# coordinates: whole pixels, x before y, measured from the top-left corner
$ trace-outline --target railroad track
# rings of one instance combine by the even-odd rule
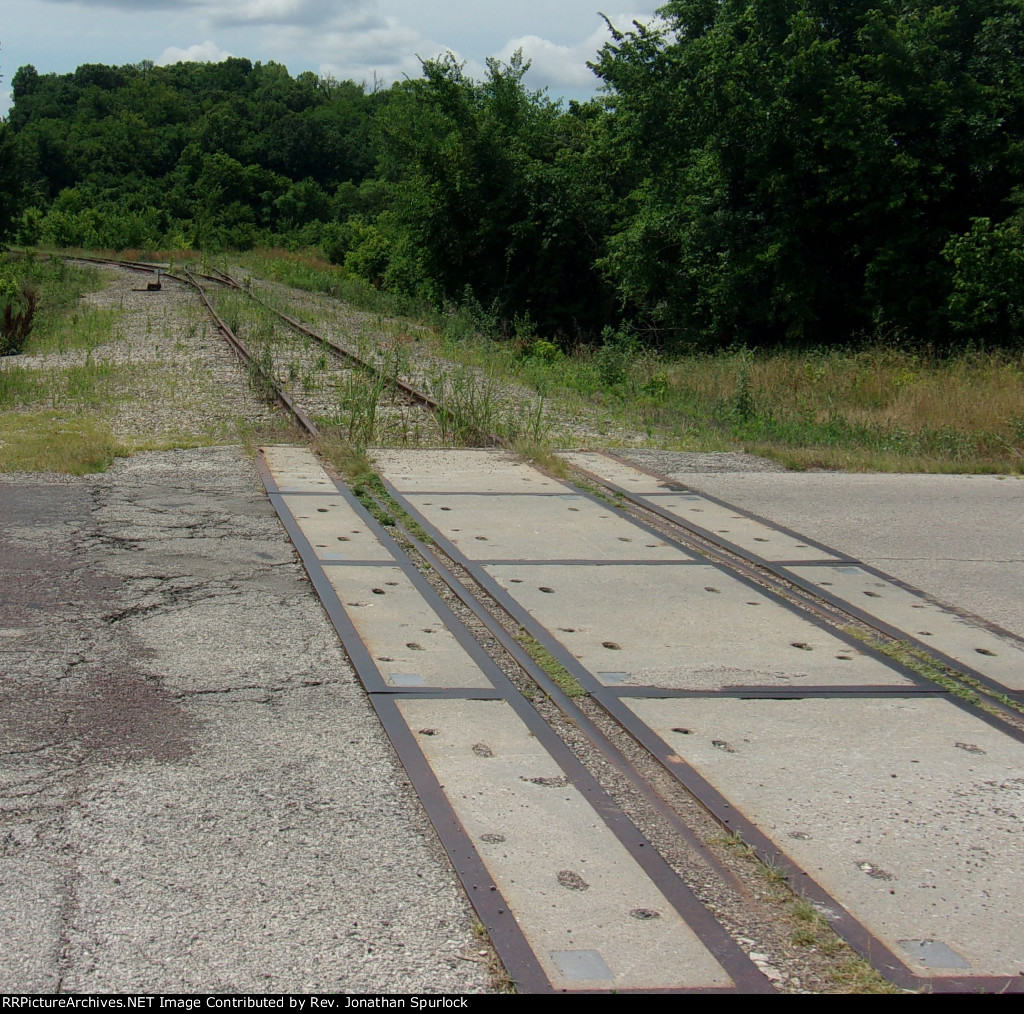
[[[442,515],[489,496],[494,506],[515,492],[451,486],[451,469],[436,468],[426,486],[408,481],[401,462],[385,464],[383,484],[358,499],[311,458],[270,451],[261,465],[265,483],[360,677],[428,809],[446,849],[512,978],[522,990],[762,990],[771,988],[764,960],[755,965],[674,865],[662,858],[652,839],[671,837],[727,891],[749,900],[751,894],[643,763],[644,751],[724,828],[748,844],[888,979],[908,989],[1021,989],[1021,978],[964,957],[965,941],[932,940],[926,933],[899,941],[859,895],[808,871],[808,853],[782,843],[750,801],[737,806],[735,783],[723,790],[713,764],[685,756],[680,740],[693,730],[652,718],[655,701],[679,711],[679,704],[786,701],[938,704],[949,727],[995,730],[999,751],[1019,749],[1021,690],[1005,679],[1001,656],[1020,640],[951,612],[855,560],[609,455],[567,455],[570,480],[536,470],[515,476],[531,487],[519,503],[544,514],[556,498],[582,506],[565,508],[624,524],[615,540],[658,550],[635,560],[605,546],[600,558],[482,556]],[[545,575],[540,595],[554,598],[563,575],[619,568],[623,576],[700,573],[711,596],[736,591],[802,632],[782,647],[808,653],[826,643],[835,658],[875,675],[809,685],[768,681],[702,687],[633,677],[632,666],[609,672],[570,645],[572,628],[516,588],[525,579],[509,577],[517,567]],[[570,792],[562,802],[593,826],[637,895],[655,899],[624,914],[598,947],[560,947],[515,882],[530,879],[523,866],[493,853],[509,836],[478,830],[482,818],[449,785],[484,791],[484,783],[439,746],[485,761],[504,754],[489,741],[461,742],[477,723],[518,757],[533,740],[541,752],[530,761],[551,774],[515,777],[531,786]],[[380,367],[267,304],[225,273],[199,274],[168,277],[194,288],[234,351],[313,440],[322,435],[312,419],[216,311],[201,282],[217,283],[253,299],[288,327],[359,369],[378,374]],[[405,608],[457,644],[456,653],[433,672],[398,672],[392,660],[409,655],[390,633],[361,622],[362,599],[388,595],[387,571]],[[854,600],[865,580],[884,590],[873,597],[902,594],[939,629],[940,648]],[[650,922],[660,928],[640,949],[662,945],[687,956],[651,984],[632,953],[638,926]],[[892,644],[911,643],[947,682],[937,683],[850,633],[852,625]],[[614,877],[592,883],[568,866],[554,877],[568,898],[605,896]],[[527,810],[553,813],[512,778],[501,790]],[[515,521],[487,527],[471,512],[481,542],[509,540]],[[444,407],[402,380],[400,394],[435,414]],[[981,660],[1001,659],[989,668],[963,661],[963,627]],[[709,513],[742,529],[740,533],[696,523],[688,514]],[[854,587],[832,592],[822,575],[854,579]],[[574,926],[577,942],[594,913],[582,908]],[[723,738],[711,744],[724,755],[744,751]],[[357,552],[336,550],[359,532]],[[607,638],[602,646],[617,653],[623,646]],[[864,859],[868,878],[880,870]],[[425,651],[414,639],[404,648]]]

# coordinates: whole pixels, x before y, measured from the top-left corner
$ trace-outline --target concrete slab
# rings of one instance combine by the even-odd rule
[[[1024,646],[1008,638],[1002,637],[860,567],[859,566],[789,567],[788,571],[865,612],[897,628],[1013,690],[1024,690]]]
[[[799,532],[919,588],[941,600],[996,623],[1018,635],[1024,637],[1024,597],[1020,591],[1024,549],[1024,480],[1014,477],[947,475],[875,475],[835,473],[736,473],[714,474],[670,471],[671,477]]]
[[[326,562],[339,561],[393,561],[393,554],[382,545],[351,506],[336,491],[322,496],[285,496],[284,503],[313,548],[319,559]]]
[[[797,687],[804,685],[879,685],[912,686],[913,682],[749,586],[709,565],[656,566],[612,564],[597,566],[518,564],[486,566],[486,570],[598,678],[609,685],[639,685],[700,690],[742,686]]]
[[[492,685],[399,566],[333,566],[325,571],[345,610],[374,660],[385,681],[397,686],[423,686],[439,688],[488,688]]]
[[[540,743],[505,701],[402,700],[398,706],[413,732],[418,732],[417,741],[556,990],[729,987],[731,978],[701,942]]]
[[[396,488],[405,493],[442,491],[457,492],[516,493],[523,492],[572,492],[565,485],[549,477],[507,452],[483,449],[405,450],[372,449],[370,453],[378,469]]]
[[[261,450],[268,467],[282,493],[316,492],[331,492],[335,490],[334,484],[307,448],[292,446],[264,446]]]
[[[757,521],[696,493],[666,493],[645,495],[643,499],[686,524],[691,524],[703,529],[735,546],[769,561],[816,560],[838,559],[837,554],[829,552],[780,530],[776,527]]]
[[[0,666],[0,993],[331,993],[460,993],[494,988],[473,930],[475,916],[366,694],[358,683],[248,458],[236,447],[145,453],[116,461],[107,472],[60,483],[73,508],[10,515],[0,508],[0,627],[20,629]],[[22,505],[56,503],[52,478],[20,477]]]
[[[685,524],[697,526],[765,560],[808,560],[837,559],[836,555],[792,536],[771,525],[766,525],[692,491],[673,492],[666,489],[668,483],[650,475],[638,468],[598,453],[564,452],[559,456],[634,495],[642,498]]]
[[[1018,975],[1024,966],[1024,882],[1019,875],[1024,854],[1024,745],[944,699],[931,697],[910,699],[696,700],[632,700],[628,706],[682,757],[919,974]]]
[[[603,454],[595,452],[562,451],[557,455],[570,464],[588,471],[617,485],[631,493],[641,494],[660,493],[667,492],[669,483],[648,474],[640,469],[618,461]]]
[[[411,494],[406,499],[472,560],[530,559],[631,560],[686,560],[695,558],[640,528],[603,505],[579,495],[553,496],[487,496]]]

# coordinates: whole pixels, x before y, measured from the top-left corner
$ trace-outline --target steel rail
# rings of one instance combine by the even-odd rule
[[[781,868],[794,891],[812,902],[837,934],[894,984],[909,990],[953,992],[976,989],[985,992],[1024,992],[1024,979],[1007,976],[933,976],[917,974],[763,830],[672,749],[665,741],[625,706],[621,698],[637,696],[602,684],[538,621],[490,576],[481,562],[469,559],[395,487],[385,479],[383,484],[389,496],[425,530],[447,557],[461,568],[487,596],[549,651],[619,726],[649,753],[728,832],[739,835],[766,862]],[[1020,742],[1024,742],[1024,732],[977,707],[868,647],[859,647],[892,669],[909,677],[915,686],[882,689],[882,696],[939,696]],[[831,687],[804,687],[782,694],[760,687],[738,688],[715,692],[714,696],[738,699],[771,698],[844,697],[854,688],[860,697],[870,694],[869,688]],[[798,614],[806,611],[763,584],[761,590]],[[620,507],[610,508],[655,534],[666,535]],[[586,488],[576,487],[579,493],[597,503],[602,502]],[[735,568],[738,579],[752,585],[755,579]],[[812,614],[809,620],[824,628],[823,619]],[[669,696],[655,687],[650,689],[655,697]],[[711,561],[726,569],[730,564],[717,559]],[[832,631],[845,640],[843,633]]]
[[[1024,712],[1009,707],[991,694],[1001,694],[1019,704],[1024,704],[1024,692],[1016,691],[903,630],[790,572],[785,564],[771,561],[718,537],[711,531],[686,522],[638,494],[575,464],[568,464],[571,470],[626,502],[643,515],[655,517],[659,525],[669,529],[673,540],[761,583],[805,609],[834,622],[838,615],[869,628],[886,640],[908,644],[942,670],[945,677],[956,682],[961,689],[976,695],[983,691],[987,704],[1019,722],[1024,721]],[[835,557],[828,565],[843,564],[854,565],[928,601],[934,601],[918,589],[877,569],[789,529],[701,491],[700,496],[784,534],[798,539]],[[1024,639],[992,623],[966,614],[943,603],[934,603],[994,634],[1022,644]],[[690,490],[682,484],[609,451],[606,456],[611,460],[634,468],[666,483],[668,492]]]

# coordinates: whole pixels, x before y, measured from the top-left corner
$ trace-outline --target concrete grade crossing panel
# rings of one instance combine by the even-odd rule
[[[685,524],[691,524],[721,538],[753,555],[769,561],[817,560],[840,559],[838,554],[830,553],[815,545],[737,512],[730,508],[693,492],[644,494],[644,500]]]
[[[536,560],[559,559],[601,560],[656,560],[685,561],[695,559],[691,555],[618,515],[614,510],[569,490],[565,495],[468,495],[409,494],[409,502],[471,560]]]
[[[998,686],[1017,693],[1024,691],[1024,642],[929,600],[923,593],[864,566],[844,554],[819,545],[785,529],[693,491],[667,493],[655,487],[668,482],[612,457],[596,453],[563,455],[567,461],[624,490],[637,501],[651,506],[685,524],[703,529],[722,545],[762,559],[782,577],[790,577],[857,613],[942,654]],[[827,564],[834,560],[833,566],[809,566],[813,562]]]
[[[515,565],[485,565],[485,570],[604,684],[619,686],[648,686],[671,689],[711,690],[742,686],[797,688],[803,685],[865,686],[870,685],[915,686],[912,680],[745,583],[710,565],[659,566],[610,564],[594,567],[563,565],[519,564]]]
[[[306,449],[292,446],[264,446],[260,450],[280,492],[284,494],[293,493],[336,493],[335,488],[330,478],[310,453]]]
[[[571,492],[562,482],[541,473],[509,452],[494,450],[466,449],[418,450],[412,453],[372,448],[369,453],[380,471],[386,474],[406,492],[448,492],[502,493]]]
[[[324,495],[284,496],[284,503],[321,561],[329,562],[358,561],[388,561],[393,559],[392,554],[384,548],[353,509],[337,493]]]
[[[598,990],[730,988],[734,982],[509,705],[503,701],[436,701],[403,698],[398,705],[463,825],[517,919],[555,989]]]
[[[667,479],[659,478],[629,464],[596,452],[559,452],[559,456],[571,465],[590,472],[630,493],[645,495],[669,492],[674,485],[678,490],[678,485]]]
[[[945,698],[921,697],[909,699],[745,700],[735,699],[631,700],[625,703],[667,746],[721,792],[788,855],[919,975],[1019,976],[1024,965],[1024,881],[1019,874],[1024,856],[1024,745]]]
[[[489,688],[493,686],[400,567],[333,566],[326,569],[327,576],[381,675],[391,685],[439,688]]]
[[[1024,644],[1007,636],[1002,636],[949,610],[908,589],[856,565],[839,565],[824,567],[786,567],[788,572],[828,594],[850,604],[860,611],[909,635],[924,644],[1016,691],[1024,691]]]

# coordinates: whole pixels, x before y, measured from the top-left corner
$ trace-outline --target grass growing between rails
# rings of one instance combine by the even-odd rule
[[[602,345],[566,351],[537,335],[528,318],[504,323],[472,301],[440,311],[415,300],[381,291],[315,255],[260,250],[240,256],[252,273],[313,292],[325,293],[380,314],[409,315],[414,319],[390,322],[426,350],[533,390],[545,401],[552,417],[577,419],[609,445],[634,444],[697,451],[745,449],[798,469],[820,468],[870,471],[1024,473],[1024,353],[966,351],[945,357],[918,351],[897,340],[879,340],[861,349],[753,352],[742,347],[714,354],[663,355],[645,348],[630,333],[606,334]]]

